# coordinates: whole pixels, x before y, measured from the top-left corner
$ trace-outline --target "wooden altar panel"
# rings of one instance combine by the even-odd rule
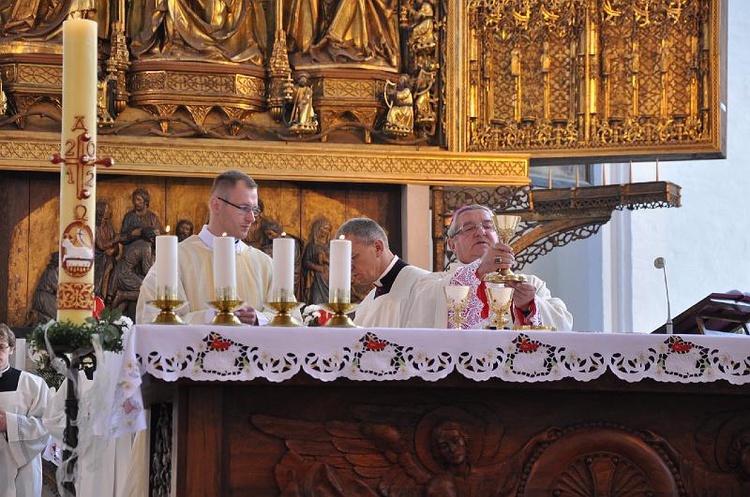
[[[434,383],[412,380],[401,382],[355,382],[338,380],[327,384],[301,377],[278,385],[260,381],[243,384],[159,384],[159,388],[175,388],[178,406],[176,496],[331,495],[324,490],[335,481],[344,487],[343,495],[385,495],[379,486],[390,485],[390,496],[409,495],[413,485],[422,489],[447,477],[429,446],[432,431],[443,422],[458,422],[470,436],[466,444],[472,464],[460,478],[451,478],[461,496],[513,495],[530,497],[555,495],[700,496],[721,488],[724,496],[749,495],[750,481],[741,460],[750,450],[750,397],[746,387],[730,386],[724,383],[700,384],[625,383],[609,375],[588,383],[572,381],[515,384],[496,381],[477,383],[456,376]]]
[[[0,299],[0,321],[13,326],[25,326],[35,287],[53,252],[59,249],[59,175],[50,173],[0,172],[0,244],[0,281],[8,281],[7,288]],[[400,186],[384,185],[350,186],[346,184],[310,183],[282,181],[259,181],[259,196],[266,206],[264,216],[281,222],[285,231],[306,241],[309,235],[310,226],[315,216],[325,214],[331,221],[334,232],[343,221],[352,216],[367,215],[377,220],[390,232],[392,245],[398,253],[401,247]],[[213,178],[134,176],[100,174],[97,183],[97,198],[111,203],[113,228],[119,232],[123,217],[132,207],[131,194],[137,188],[144,188],[150,193],[150,207],[160,218],[164,226],[170,225],[174,233],[178,219],[192,219],[197,233],[208,218],[207,200]]]

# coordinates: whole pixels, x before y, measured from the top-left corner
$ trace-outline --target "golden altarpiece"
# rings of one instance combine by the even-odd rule
[[[520,214],[524,223],[513,243],[522,265],[572,241],[593,235],[615,210],[680,206],[680,186],[661,181],[621,184],[564,183],[552,172],[545,184],[531,184],[536,167],[722,157],[725,150],[726,0],[229,0],[215,3],[196,0],[0,0],[0,284],[0,320],[19,327],[27,323],[35,286],[58,242],[59,169],[49,159],[59,148],[62,76],[61,22],[72,16],[99,21],[99,152],[116,160],[113,168],[101,169],[96,192],[115,231],[131,205],[131,193],[140,188],[149,191],[151,209],[169,226],[188,218],[198,227],[207,217],[205,202],[213,175],[237,167],[260,181],[264,212],[276,225],[258,223],[260,231],[280,228],[303,241],[315,239],[324,218],[329,231],[351,216],[369,215],[388,229],[396,252],[409,225],[402,225],[403,185],[429,185],[435,268],[442,268],[444,223],[456,207],[473,201]],[[354,389],[351,383],[320,384],[305,378],[287,385],[176,385],[174,407],[156,406],[152,425],[165,443],[176,432],[179,455],[156,454],[152,461],[176,461],[178,490],[185,495],[218,495],[202,488],[240,488],[242,479],[272,483],[273,463],[256,464],[212,441],[233,439],[222,431],[234,425],[247,429],[248,412],[260,405],[305,417],[345,416],[340,410],[355,397],[366,404],[409,405],[416,390],[438,405],[450,405],[459,394],[483,403],[492,391],[516,407],[502,414],[516,417],[532,430],[586,420],[621,396],[613,377],[582,386],[570,381],[548,386],[482,384],[449,377],[437,389],[416,381]],[[680,481],[684,468],[671,465],[670,440],[629,428],[642,422],[659,433],[672,433],[671,419],[655,416],[651,406],[680,405],[679,439],[693,431],[692,422],[711,409],[747,409],[746,396],[729,386],[713,388],[645,385],[621,403],[628,421],[590,423],[591,440],[621,449],[622,462],[646,444],[659,454],[652,467],[679,480],[678,494],[660,490],[622,495],[690,495],[689,486],[721,484],[714,474],[695,474],[695,481]],[[618,456],[601,451],[586,459],[555,458],[549,475],[575,469],[578,481],[615,481]],[[217,458],[189,458],[217,471],[208,479],[202,469],[185,474],[184,441],[194,440],[198,450],[215,450]],[[166,495],[171,483],[168,475],[151,481],[153,495]],[[507,433],[514,443],[524,444],[523,434]],[[211,466],[227,456],[234,466]],[[543,397],[547,418],[537,416]]]
[[[532,190],[529,171],[539,165],[596,163],[661,158],[722,157],[725,146],[723,1],[715,0],[368,0],[236,0],[206,5],[197,1],[114,0],[0,2],[0,72],[2,79],[0,135],[3,213],[0,217],[0,279],[8,283],[0,305],[0,320],[23,325],[34,285],[56,244],[56,167],[48,159],[57,150],[61,105],[61,22],[68,17],[93,18],[99,22],[99,131],[101,151],[117,163],[101,175],[99,198],[109,202],[114,225],[130,207],[129,191],[142,186],[151,192],[151,208],[172,226],[183,216],[200,225],[206,214],[203,202],[210,176],[228,168],[241,168],[262,182],[262,200],[288,233],[306,239],[315,217],[326,214],[334,226],[352,215],[366,214],[385,224],[399,249],[401,184],[424,184],[433,186],[435,268],[442,267],[444,219],[458,202],[477,201],[520,212],[525,221],[515,245],[521,262],[528,262],[557,246],[594,234],[616,208],[679,206],[679,186],[663,182],[583,188],[553,188],[552,174],[546,188]]]

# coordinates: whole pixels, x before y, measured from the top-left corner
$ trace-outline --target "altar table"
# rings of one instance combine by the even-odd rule
[[[142,391],[158,392],[174,405],[174,437],[162,443],[172,444],[173,493],[180,496],[287,495],[312,496],[343,495],[524,495],[652,495],[657,496],[750,495],[750,336],[729,336],[613,334],[527,331],[295,328],[137,325],[126,338],[123,363],[114,396],[113,435],[146,429]]]

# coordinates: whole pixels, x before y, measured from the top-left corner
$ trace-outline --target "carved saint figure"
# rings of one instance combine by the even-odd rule
[[[287,36],[287,46],[289,52],[294,53],[304,54],[308,53],[319,34],[320,30],[320,24],[323,19],[321,9],[321,0],[291,0],[291,2],[285,2],[285,21],[284,25]]]
[[[410,77],[406,74],[402,74],[399,78],[399,82],[396,87],[390,90],[386,90],[384,98],[389,109],[387,113],[384,130],[387,134],[400,137],[407,136],[413,132],[414,120],[413,96],[410,86]]]
[[[320,216],[314,220],[310,230],[310,235],[302,256],[302,266],[304,273],[306,303],[328,303],[329,295],[329,269],[330,261],[329,246],[332,229],[331,223],[327,218]]]
[[[112,211],[109,202],[99,199],[96,203],[96,225],[95,248],[95,294],[100,296],[106,304],[112,298],[110,293],[112,280],[117,257],[120,253],[120,239],[121,235],[116,231],[111,221]]]
[[[108,37],[108,20],[109,6],[107,0],[28,0],[18,1],[0,0],[0,33],[4,37],[46,41],[59,36],[62,30],[62,22],[68,18],[90,19],[99,21],[99,37]]]
[[[417,53],[429,51],[435,48],[436,44],[434,10],[432,3],[427,0],[423,0],[418,9],[412,12],[413,24],[411,30],[411,36],[409,42],[413,50]]]
[[[175,233],[178,238],[178,243],[189,237],[194,233],[194,226],[192,221],[188,219],[179,219],[175,229]]]
[[[186,60],[228,61],[263,65],[266,44],[266,20],[261,0],[229,0],[215,1],[193,0],[136,0],[131,3],[128,34],[132,38],[131,51],[136,59],[159,57]]]
[[[142,229],[148,227],[156,229],[159,233],[164,232],[160,219],[154,212],[149,209],[150,201],[150,195],[146,189],[138,188],[132,192],[131,197],[133,209],[127,212],[123,218],[121,228],[121,243],[128,244],[142,238]]]
[[[338,5],[330,24],[321,39],[311,49],[313,61],[341,63],[354,62],[377,64],[395,68],[399,67],[399,40],[396,15],[397,0],[341,0]]]
[[[31,307],[27,321],[27,326],[33,326],[39,323],[43,323],[56,318],[57,310],[57,294],[59,278],[59,252],[55,251],[50,255],[50,259],[47,265],[43,271],[38,281],[32,297]]]
[[[140,238],[125,246],[121,257],[115,269],[113,283],[113,290],[114,298],[112,302],[112,306],[120,309],[123,314],[135,320],[136,305],[142,281],[155,261],[155,252],[154,248],[155,238],[160,232],[151,227],[145,227]]]
[[[289,125],[289,131],[300,134],[313,133],[317,132],[318,123],[318,119],[313,107],[313,90],[309,83],[309,78],[306,73],[302,73],[298,76],[297,83],[292,102],[292,107]]]
[[[420,68],[416,79],[414,104],[415,112],[415,124],[428,134],[433,134],[436,121],[436,114],[431,95],[431,91],[435,80],[436,68],[436,64],[426,61]]]

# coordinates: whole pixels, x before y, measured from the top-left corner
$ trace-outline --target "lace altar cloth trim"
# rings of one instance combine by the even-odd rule
[[[330,381],[340,378],[368,381],[401,380],[417,377],[434,382],[454,372],[477,381],[497,378],[511,382],[555,381],[565,378],[588,381],[603,375],[608,368],[623,381],[636,382],[646,378],[664,382],[695,383],[725,380],[733,384],[750,383],[750,338],[743,336],[660,335],[478,330],[295,328],[139,325],[129,334],[124,351],[121,372],[115,388],[114,417],[115,436],[145,428],[140,388],[142,375],[147,374],[166,381],[184,378],[200,381],[246,381],[261,377],[277,383],[288,380],[302,371],[319,380]]]

